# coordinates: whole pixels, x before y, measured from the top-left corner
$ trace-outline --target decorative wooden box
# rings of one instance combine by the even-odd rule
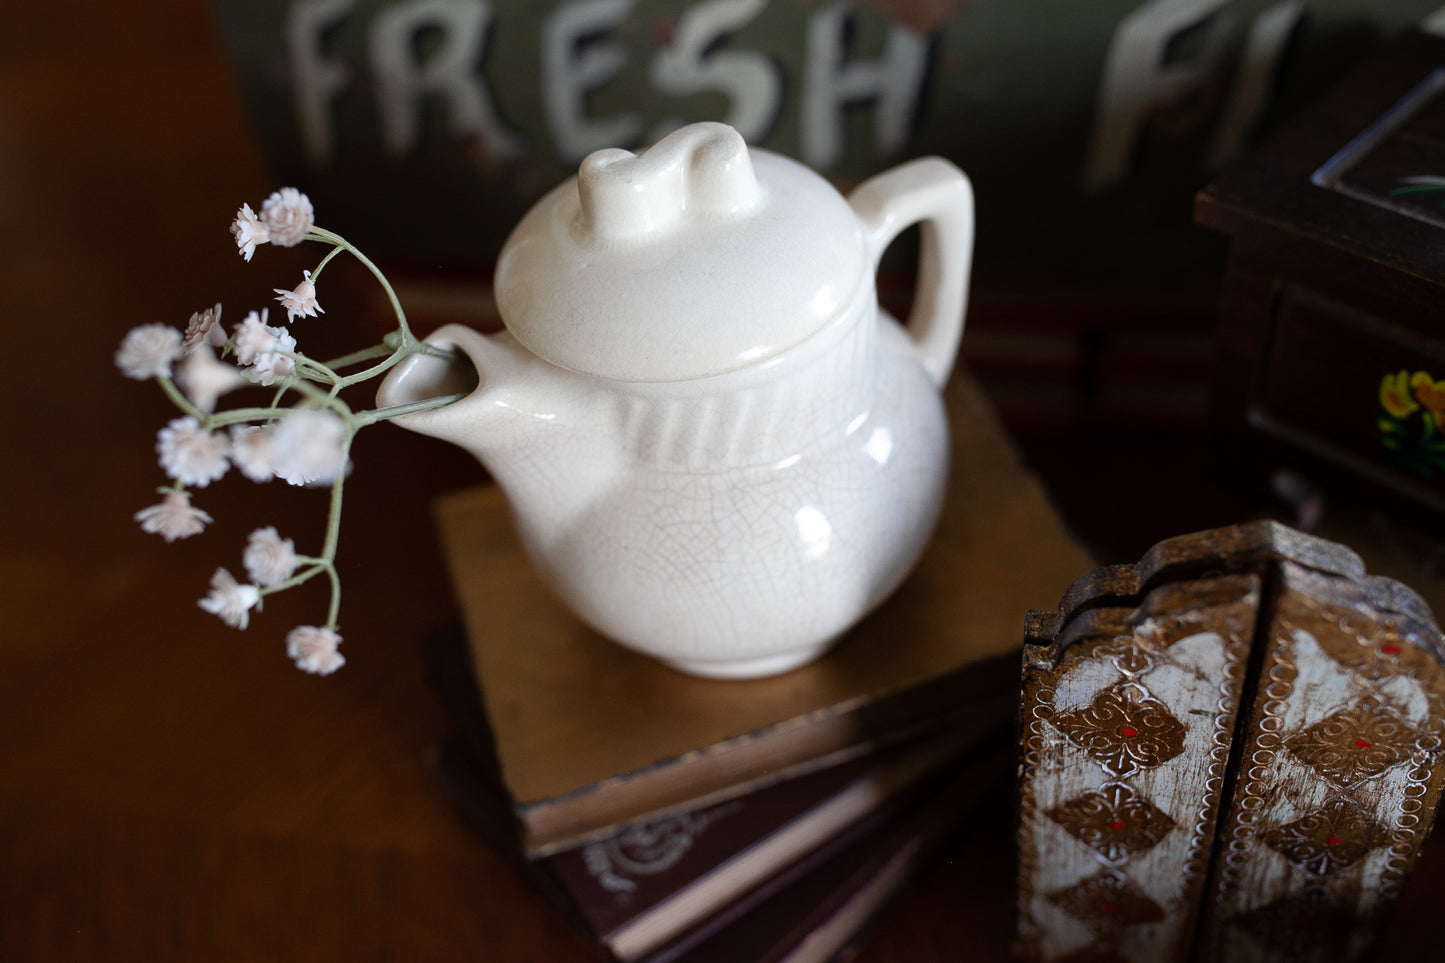
[[[1259,478],[1281,468],[1362,491],[1373,501],[1445,524],[1445,189],[1445,39],[1412,31],[1396,39],[1244,162],[1221,176],[1197,197],[1196,220],[1230,236],[1230,253],[1220,321],[1218,366],[1214,390],[1215,452],[1224,474]]]
[[[1392,580],[1366,575],[1361,560],[1343,547],[1266,521],[1167,540],[1155,546],[1137,565],[1102,568],[1075,582],[1055,612],[1031,612],[1024,652],[1020,780],[1019,955],[1033,961],[1184,961],[1195,963],[1321,963],[1369,958],[1431,827],[1445,777],[1445,648],[1429,610],[1411,590]]]

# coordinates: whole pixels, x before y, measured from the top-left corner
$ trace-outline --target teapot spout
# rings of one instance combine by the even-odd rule
[[[609,407],[587,380],[539,359],[506,332],[488,336],[462,325],[444,325],[425,340],[431,345],[461,352],[474,364],[475,377],[446,359],[420,354],[408,357],[389,372],[378,390],[377,404],[383,408],[413,404],[471,390],[454,403],[398,415],[393,420],[402,427],[458,445],[477,458],[508,495],[520,526],[545,544],[608,488],[621,466],[619,446],[609,443],[613,425],[607,417]]]
[[[466,447],[467,424],[476,416],[476,398],[484,389],[481,383],[483,368],[481,361],[486,360],[487,381],[493,381],[496,367],[491,356],[495,353],[485,337],[477,332],[459,325],[446,325],[426,338],[426,344],[436,348],[460,352],[472,363],[472,371],[435,355],[416,354],[405,359],[388,372],[378,389],[376,403],[379,410],[413,407],[451,395],[461,395],[460,399],[448,405],[394,415],[389,420],[410,430]]]

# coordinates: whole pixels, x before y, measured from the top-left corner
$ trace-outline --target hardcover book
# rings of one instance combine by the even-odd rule
[[[1002,785],[1012,759],[1003,732],[966,751],[948,738],[793,778],[710,807],[634,826],[610,838],[542,860],[525,860],[509,831],[505,797],[488,762],[478,757],[471,740],[451,739],[439,750],[438,769],[444,788],[464,817],[495,845],[510,855],[538,892],[590,942],[621,963],[677,963],[749,960],[826,960],[853,939],[988,790]]]
[[[1017,700],[1017,660],[1023,614],[1042,598],[1056,597],[1092,561],[1066,530],[1035,477],[1022,466],[986,399],[971,380],[959,376],[948,389],[954,438],[951,489],[938,532],[915,572],[893,596],[821,659],[792,673],[744,683],[693,678],[609,642],[577,621],[543,588],[514,537],[505,503],[494,487],[468,491],[442,500],[438,507],[440,529],[499,766],[528,854],[542,857],[607,836],[630,823],[707,806],[812,768],[833,765],[881,746],[945,727],[981,732],[1010,717]]]
[[[646,959],[644,963],[818,963],[851,959],[881,915],[918,874],[943,854],[964,820],[994,791],[1003,788],[1013,755],[1003,745],[989,745],[967,755],[955,768],[917,793],[874,813],[679,940]]]

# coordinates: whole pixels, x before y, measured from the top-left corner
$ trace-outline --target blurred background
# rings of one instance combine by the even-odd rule
[[[248,266],[226,230],[238,207],[291,184],[311,195],[321,224],[354,238],[396,279],[419,330],[460,318],[491,324],[490,262],[520,212],[598,146],[640,147],[683,121],[725,119],[759,145],[804,159],[846,189],[870,174],[922,153],[944,153],[972,175],[979,197],[978,258],[964,357],[1074,529],[1104,562],[1131,560],[1160,537],[1249,517],[1257,508],[1201,480],[1214,318],[1226,242],[1192,225],[1193,196],[1220,167],[1258,141],[1400,29],[1429,20],[1437,3],[1402,0],[858,0],[568,0],[164,0],[139,6],[56,0],[9,7],[0,36],[0,294],[6,446],[0,605],[0,960],[432,959],[565,960],[586,958],[512,873],[463,829],[431,786],[426,753],[448,724],[427,689],[418,640],[453,610],[428,507],[434,496],[484,479],[458,450],[386,428],[359,445],[342,550],[348,668],[325,683],[294,671],[283,657],[284,628],[318,619],[325,592],[287,592],[237,634],[193,606],[216,564],[237,567],[247,531],[271,523],[303,540],[319,538],[325,494],[222,483],[204,493],[216,524],[202,537],[171,546],[139,532],[130,516],[156,497],[155,430],[174,415],[157,390],[119,377],[111,357],[127,329],[153,320],[176,324],[220,300],[230,323],[296,282],[311,253],[263,249]],[[870,946],[868,960],[953,959],[964,944],[991,960],[1007,945],[1007,918],[972,895],[960,859],[1011,891],[1007,850],[995,846],[950,861]],[[338,264],[321,298],[327,313],[297,331],[307,351],[339,353],[389,325],[364,276]],[[908,298],[908,245],[901,242],[882,286],[887,301]]]
[[[1431,1],[1107,0],[1082,8],[1065,0],[870,0],[850,3],[803,0],[574,0],[560,3],[357,0],[217,0],[213,19],[252,145],[272,182],[302,187],[335,229],[386,255],[417,305],[484,310],[491,262],[518,216],[596,148],[640,149],[684,122],[719,119],[737,127],[750,143],[800,158],[846,191],[862,179],[909,157],[937,152],[968,171],[978,191],[977,279],[965,355],[1013,426],[1055,428],[1062,423],[1188,429],[1204,416],[1217,283],[1223,269],[1224,241],[1192,224],[1193,194],[1224,166],[1309,102],[1388,37],[1431,16]],[[903,240],[888,262],[898,273],[883,280],[885,299],[908,296],[909,241]]]

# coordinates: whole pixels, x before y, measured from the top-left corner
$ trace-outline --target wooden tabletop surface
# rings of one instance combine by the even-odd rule
[[[318,539],[324,494],[226,479],[197,497],[217,521],[203,536],[171,545],[140,532],[131,517],[160,486],[153,432],[174,414],[153,386],[121,379],[111,358],[126,329],[153,320],[183,325],[190,312],[222,300],[232,321],[293,281],[306,261],[271,250],[245,265],[225,228],[242,200],[257,205],[271,189],[204,3],[101,4],[54,0],[10,6],[0,38],[0,308],[4,332],[5,492],[0,514],[0,959],[6,961],[583,961],[592,957],[504,863],[466,829],[435,787],[428,757],[450,726],[426,681],[420,639],[453,612],[428,506],[433,496],[480,480],[475,464],[449,447],[385,427],[362,436],[343,538],[345,670],[327,680],[300,674],[284,657],[288,627],[321,620],[325,593],[302,590],[273,598],[245,632],[232,631],[194,605],[217,564],[238,570],[246,532],[270,523],[301,541]],[[1012,891],[1009,808],[1001,798],[890,915],[860,958],[868,963],[1004,959]],[[1416,947],[1441,874],[1434,857],[1414,886],[1400,946]],[[311,329],[319,341],[370,305],[338,294]],[[1087,499],[1061,497],[1083,529],[1109,531]],[[1189,529],[1197,519],[1177,506],[1164,512],[1158,537]],[[1094,450],[1101,466],[1137,456],[1141,439]],[[1068,478],[1068,458],[1054,455],[1056,474]]]

